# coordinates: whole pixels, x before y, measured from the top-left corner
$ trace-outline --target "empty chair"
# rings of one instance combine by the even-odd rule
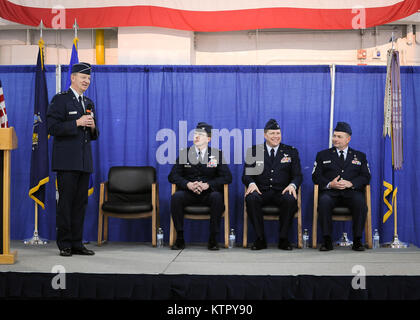
[[[108,175],[108,181],[101,183],[100,188],[99,213],[98,222],[98,245],[101,245],[108,240],[108,217],[128,219],[152,218],[152,245],[156,247],[156,231],[159,226],[159,206],[158,185],[156,181],[156,171],[154,167],[148,166],[116,166],[110,168]]]

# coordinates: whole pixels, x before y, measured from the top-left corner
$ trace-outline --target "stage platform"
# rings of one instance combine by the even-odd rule
[[[93,273],[141,274],[164,275],[189,274],[194,275],[260,275],[285,276],[296,275],[339,276],[355,276],[351,269],[356,265],[360,265],[365,268],[367,276],[398,275],[404,275],[420,276],[420,249],[412,245],[405,249],[368,249],[363,252],[355,252],[349,247],[336,247],[332,252],[321,252],[317,249],[295,249],[291,251],[278,250],[274,243],[267,249],[258,251],[237,247],[230,249],[222,248],[218,251],[208,251],[205,244],[188,244],[184,250],[178,251],[171,250],[167,244],[162,248],[155,248],[149,243],[121,243],[111,242],[99,247],[94,241],[85,246],[95,251],[95,256],[83,256],[61,257],[54,241],[44,246],[32,247],[24,245],[22,241],[11,241],[11,251],[18,250],[17,262],[13,265],[0,265],[0,271],[27,272],[51,272],[54,265],[62,265],[67,272]]]
[[[186,250],[174,251],[167,246],[160,248],[153,248],[150,243],[107,243],[99,248],[94,241],[86,246],[96,252],[95,256],[83,256],[61,257],[54,241],[39,247],[27,247],[20,241],[11,241],[11,250],[18,250],[17,261],[14,265],[0,265],[0,298],[7,299],[119,299],[160,300],[247,300],[251,301],[272,300],[405,300],[420,299],[420,249],[414,246],[404,249],[369,249],[363,252],[356,252],[347,247],[336,247],[333,251],[325,252],[310,248],[281,251],[273,244],[266,250],[254,251],[240,247],[229,249],[222,248],[218,251],[208,251],[205,244],[187,244]],[[52,289],[52,282],[57,280],[57,275],[65,275],[65,289]]]

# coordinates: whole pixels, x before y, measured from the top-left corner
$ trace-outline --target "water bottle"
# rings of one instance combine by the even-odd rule
[[[380,239],[379,234],[377,229],[374,230],[373,243],[373,248],[376,249],[380,247]]]
[[[163,247],[163,232],[162,228],[159,227],[157,235],[157,247],[159,248]]]
[[[231,229],[229,236],[229,248],[233,248],[234,247],[236,238],[234,229]]]
[[[308,248],[309,241],[309,237],[308,230],[306,229],[304,229],[303,238],[303,248]]]

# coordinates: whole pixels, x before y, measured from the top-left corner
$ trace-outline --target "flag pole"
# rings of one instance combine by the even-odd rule
[[[401,242],[398,238],[397,227],[397,199],[395,194],[395,198],[393,202],[394,212],[393,211],[394,217],[394,234],[393,241],[384,245],[384,247],[398,249],[402,248],[406,248],[409,246],[408,243]]]
[[[384,111],[384,124],[385,152],[388,146],[388,151],[391,155],[391,161],[384,161],[384,177],[383,184],[386,189],[384,192],[384,201],[387,211],[382,219],[384,224],[390,215],[394,213],[394,228],[393,241],[383,245],[383,247],[392,248],[407,248],[408,244],[400,241],[398,238],[397,219],[397,192],[398,190],[395,170],[402,169],[402,136],[401,134],[402,120],[401,116],[402,112],[402,107],[400,87],[400,74],[399,53],[395,49],[395,34],[393,31],[390,42],[392,42],[391,47],[387,54],[387,71],[385,88]],[[387,144],[386,136],[389,135],[390,139]],[[388,171],[392,171],[392,176],[390,176]],[[389,201],[385,198],[389,195]]]
[[[394,239],[398,239],[397,228],[397,196],[395,196],[394,207]]]
[[[38,205],[35,201],[35,218],[34,233],[38,234]]]
[[[79,26],[78,26],[76,18],[75,17],[75,21],[73,26],[74,32],[74,38],[78,38],[78,30]]]
[[[43,239],[39,237],[38,232],[38,205],[35,201],[35,223],[33,237],[28,239],[24,240],[24,244],[27,245],[35,246],[36,245],[44,245],[48,244],[48,240]]]
[[[39,237],[38,232],[38,204],[35,200],[34,202],[35,206],[34,213],[35,217],[33,237],[28,239],[26,239],[23,241],[25,245],[34,245],[32,246],[39,245],[44,245],[48,243],[48,241]],[[40,36],[39,45],[42,53],[43,47],[42,49],[43,43],[43,38],[42,40],[43,30],[43,22],[41,19],[40,26]],[[41,54],[42,67],[43,69],[43,54]]]

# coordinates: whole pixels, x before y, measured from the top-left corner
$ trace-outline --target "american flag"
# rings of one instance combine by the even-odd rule
[[[6,108],[4,98],[2,84],[0,80],[0,118],[1,128],[9,128],[7,115]]]
[[[420,8],[420,0],[274,0],[123,0],[74,0],[70,1],[32,0],[0,0],[0,18],[26,25],[39,26],[41,19],[47,28],[62,29],[71,29],[75,20],[81,28],[94,28],[144,26],[150,26],[193,31],[211,32],[256,29],[280,28],[319,29],[363,29],[392,22],[404,18],[417,12]]]

